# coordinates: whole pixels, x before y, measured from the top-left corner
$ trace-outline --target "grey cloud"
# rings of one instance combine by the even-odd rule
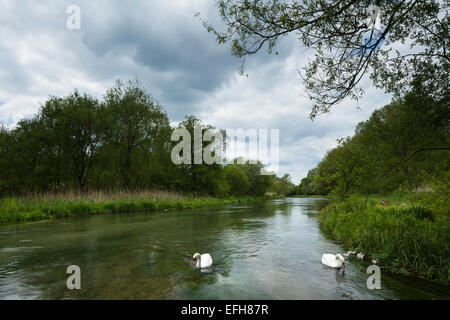
[[[218,46],[212,34],[208,34],[193,13],[197,11],[214,24],[220,26],[213,2],[208,0],[180,1],[133,1],[81,0],[74,3],[81,7],[81,30],[66,30],[66,9],[73,1],[46,0],[37,2],[30,0],[0,2],[0,97],[0,122],[10,125],[35,112],[50,94],[64,95],[75,88],[99,96],[119,78],[123,80],[138,78],[167,111],[172,121],[180,121],[188,114],[195,114],[208,123],[221,128],[280,128],[280,155],[282,159],[280,174],[291,172],[296,182],[310,169],[314,167],[327,150],[334,146],[337,138],[352,134],[356,124],[369,116],[371,110],[386,103],[389,97],[371,89],[361,103],[362,111],[357,111],[354,102],[346,101],[328,116],[320,117],[313,122],[309,121],[310,103],[304,96],[297,72],[308,59],[310,52],[300,47],[295,35],[279,40],[278,55],[262,52],[246,59],[248,78],[238,76],[241,60],[231,56],[229,46]]]

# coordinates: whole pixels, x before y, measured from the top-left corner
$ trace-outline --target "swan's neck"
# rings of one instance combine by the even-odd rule
[[[198,256],[197,265],[198,268],[202,267],[201,266],[201,256]]]

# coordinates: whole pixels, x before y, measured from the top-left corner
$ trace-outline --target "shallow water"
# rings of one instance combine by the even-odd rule
[[[64,220],[47,221],[5,226],[0,227],[0,299],[449,299],[450,293],[448,288],[417,279],[400,277],[382,273],[380,290],[369,290],[366,285],[368,264],[356,259],[347,260],[345,273],[321,265],[321,253],[343,253],[343,248],[320,233],[316,214],[329,200],[322,198],[289,198],[250,205],[229,206],[183,211],[175,211],[128,215],[124,214],[95,216],[73,219],[68,226]],[[66,268],[70,265],[78,265],[81,269],[81,290],[69,290],[66,286]],[[201,271],[192,264],[192,256],[195,252],[210,253],[214,262],[212,267]]]

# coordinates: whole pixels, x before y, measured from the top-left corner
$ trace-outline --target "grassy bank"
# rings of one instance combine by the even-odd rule
[[[368,259],[378,259],[382,269],[395,273],[413,275],[429,280],[434,280],[446,285],[450,285],[450,220],[448,212],[448,201],[437,205],[435,201],[431,201],[433,195],[429,194],[422,196],[415,194],[400,196],[372,196],[366,199],[365,197],[354,196],[342,201],[336,201],[322,211],[319,216],[321,228],[333,238],[341,242],[346,249],[365,252]]]
[[[153,211],[160,210],[179,210],[218,205],[245,203],[258,201],[266,198],[256,197],[204,198],[200,198],[185,196],[180,194],[161,191],[143,191],[134,193],[122,192],[111,193],[97,192],[93,192],[85,194],[68,193],[62,194],[46,194],[22,197],[6,198],[0,200],[0,224],[59,218],[68,218],[76,216],[83,216],[110,213],[132,213]]]
[[[325,195],[293,195],[289,197],[300,198],[320,198],[329,197]]]

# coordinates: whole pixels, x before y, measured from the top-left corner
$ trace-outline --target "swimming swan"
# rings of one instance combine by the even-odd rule
[[[322,257],[322,263],[330,267],[335,268],[345,268],[345,261],[344,257],[340,254],[323,254]]]
[[[195,253],[193,257],[193,264],[196,264],[196,267],[199,268],[206,268],[211,266],[213,261],[209,253],[204,254],[200,255],[199,253]]]

